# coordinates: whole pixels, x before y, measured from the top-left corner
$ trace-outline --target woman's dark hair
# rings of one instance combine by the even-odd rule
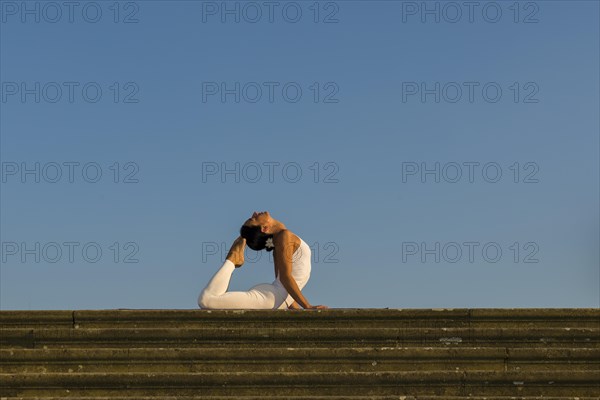
[[[259,251],[265,249],[269,252],[273,250],[273,247],[269,248],[266,248],[266,242],[268,238],[273,238],[273,235],[263,233],[260,226],[252,226],[242,225],[240,229],[240,234],[242,238],[246,239],[246,243],[251,250]]]

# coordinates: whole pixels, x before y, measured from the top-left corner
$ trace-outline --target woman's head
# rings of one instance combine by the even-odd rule
[[[259,251],[265,249],[268,251],[272,251],[274,247],[267,247],[266,245],[269,238],[273,239],[273,234],[270,232],[274,221],[268,212],[264,211],[262,213],[254,212],[252,216],[244,222],[240,229],[240,235],[245,239],[248,247],[256,251]]]

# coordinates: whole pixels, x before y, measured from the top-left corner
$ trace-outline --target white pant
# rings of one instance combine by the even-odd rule
[[[235,269],[235,265],[230,260],[226,260],[220,268],[214,275],[198,297],[198,304],[200,308],[207,309],[287,309],[294,301],[280,282],[276,280],[271,284],[264,283],[253,286],[249,291],[227,291],[232,274]]]

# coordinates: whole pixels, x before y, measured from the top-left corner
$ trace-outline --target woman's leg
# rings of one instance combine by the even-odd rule
[[[281,304],[288,293],[273,285],[267,284],[260,284],[255,286],[248,291],[237,291],[227,292],[231,276],[236,266],[230,261],[226,260],[219,270],[215,274],[200,294],[198,298],[198,305],[204,309],[272,309]]]
[[[219,295],[225,293],[229,286],[232,274],[235,269],[235,266],[233,262],[227,259],[226,259],[222,266],[216,272],[203,290],[202,294],[203,293],[215,295]]]

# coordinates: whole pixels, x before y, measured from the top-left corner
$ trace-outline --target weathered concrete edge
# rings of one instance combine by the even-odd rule
[[[284,320],[321,319],[415,319],[438,319],[467,320],[492,319],[597,319],[600,327],[600,308],[451,308],[409,309],[344,308],[337,309],[292,311],[288,310],[214,310],[192,309],[92,309],[70,310],[0,310],[0,324],[13,324],[25,321],[43,324],[49,323],[54,324],[73,325],[79,322],[100,321],[128,322],[133,321],[174,320],[172,321],[235,319],[249,320],[254,319]]]
[[[508,362],[519,361],[534,361],[542,363],[555,363],[567,361],[587,361],[600,366],[600,348],[519,348],[489,347],[385,347],[377,347],[351,347],[329,348],[300,347],[294,348],[286,347],[264,348],[258,354],[254,348],[183,348],[141,348],[137,347],[117,348],[74,348],[0,349],[1,364],[10,364],[25,362],[42,362],[47,363],[62,362],[110,363],[127,361],[141,363],[146,362],[150,363],[158,361],[193,362],[212,360],[235,362],[247,360],[269,362],[277,360],[301,359],[346,361],[368,359],[404,362],[408,360],[447,360],[449,356],[454,360],[499,360]]]

